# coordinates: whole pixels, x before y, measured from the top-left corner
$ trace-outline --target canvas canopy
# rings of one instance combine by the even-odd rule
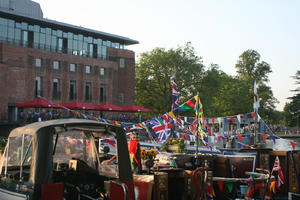
[[[122,161],[122,167],[119,167],[119,178],[125,180],[132,180],[132,174],[127,173],[131,171],[126,137],[123,129],[118,127],[92,120],[78,119],[62,119],[58,120],[49,120],[49,121],[33,123],[26,126],[14,129],[9,136],[9,141],[21,136],[25,135],[32,138],[31,144],[32,142],[32,149],[30,165],[30,171],[29,182],[36,184],[52,183],[54,151],[55,135],[64,134],[69,132],[63,130],[76,130],[81,132],[81,135],[84,135],[85,139],[89,141],[90,147],[89,152],[92,156],[90,157],[95,163],[98,158],[97,150],[94,139],[95,134],[99,134],[103,136],[108,135],[115,135],[118,146],[118,159],[120,164]],[[5,151],[9,151],[9,145],[7,145]],[[5,162],[0,164],[4,166]]]

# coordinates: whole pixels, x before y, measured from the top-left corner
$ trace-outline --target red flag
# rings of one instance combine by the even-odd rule
[[[289,143],[293,146],[292,147],[294,151],[296,147],[296,142],[292,141]]]
[[[263,141],[266,143],[266,139],[267,135],[266,134],[262,134]]]
[[[223,190],[224,182],[222,181],[217,181],[217,184],[219,188],[220,192],[224,191]]]
[[[238,135],[238,138],[240,142],[242,142],[243,136],[242,135]]]
[[[251,112],[251,116],[253,120],[255,117],[255,112]]]
[[[272,171],[277,171],[278,173],[278,180],[276,184],[277,189],[279,189],[282,184],[284,184],[284,178],[282,170],[280,165],[280,161],[278,156],[276,156],[276,158],[274,162],[274,165]]]

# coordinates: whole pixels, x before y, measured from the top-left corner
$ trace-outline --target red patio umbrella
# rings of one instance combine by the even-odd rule
[[[56,104],[44,98],[39,98],[35,99],[35,100],[22,103],[15,105],[19,108],[61,108],[63,107],[59,104]]]
[[[104,103],[106,104],[102,104],[95,106],[96,111],[97,110],[104,111],[123,111],[123,107],[122,107],[108,103]]]
[[[131,105],[123,107],[123,111],[128,112],[152,112],[152,110],[147,108],[142,107],[134,105]]]
[[[69,102],[61,105],[63,106],[70,109],[79,110],[95,110],[95,106],[87,103],[81,102],[75,101],[77,102]]]

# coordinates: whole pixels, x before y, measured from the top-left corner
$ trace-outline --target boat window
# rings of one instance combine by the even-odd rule
[[[32,147],[32,136],[30,135],[24,135],[24,143],[22,146],[23,135],[18,136],[13,138],[10,138],[8,142],[8,153],[7,166],[22,166],[20,165],[26,166],[30,165],[31,161]]]
[[[70,160],[74,159],[78,159],[82,161],[83,161],[90,166],[90,167],[95,168],[95,160],[93,155],[94,153],[93,146],[90,141],[90,140],[85,134],[83,131],[73,130],[69,130],[65,132],[63,132],[58,134],[58,137],[53,157],[53,162],[57,165],[55,165],[57,169],[66,164],[68,165]],[[53,137],[54,141],[54,145],[56,140],[56,136]]]

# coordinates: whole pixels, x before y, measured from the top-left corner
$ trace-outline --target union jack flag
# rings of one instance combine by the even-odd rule
[[[150,125],[153,131],[154,131],[158,141],[163,141],[167,140],[170,136],[171,134],[171,130],[172,124],[171,122],[163,123],[163,121],[160,117],[159,119],[152,120],[150,121]]]
[[[276,185],[277,189],[279,189],[282,184],[283,186],[284,182],[284,178],[282,170],[280,165],[280,161],[278,156],[276,156],[276,158],[274,162],[274,165],[272,171],[277,171],[278,175],[278,182],[277,180]]]
[[[178,99],[179,101],[179,94],[177,90],[177,85],[175,75],[173,75],[171,79],[172,96],[172,111],[178,108],[179,106]]]

